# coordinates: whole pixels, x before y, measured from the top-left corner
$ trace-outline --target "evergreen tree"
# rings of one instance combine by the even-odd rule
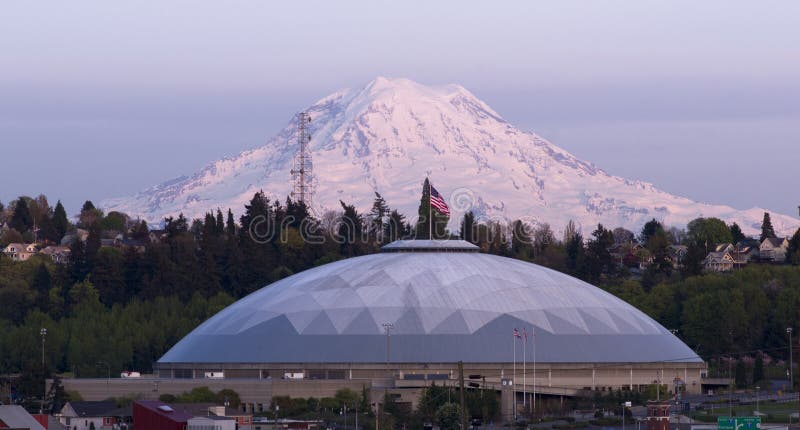
[[[770,214],[767,212],[765,212],[762,222],[762,226],[761,230],[760,241],[763,242],[767,238],[773,238],[777,237],[771,222]]]
[[[149,229],[145,220],[142,220],[136,223],[135,223],[130,232],[130,237],[135,240],[140,241],[149,242]]]
[[[340,248],[342,255],[349,257],[363,254],[362,253],[363,223],[362,218],[353,205],[348,205],[341,201],[340,202],[343,209],[342,221],[339,226],[338,237],[341,242]]]
[[[582,235],[579,232],[575,231],[569,236],[565,236],[566,242],[564,243],[567,259],[566,263],[569,273],[580,276],[584,271],[584,251]]]
[[[189,231],[189,225],[187,220],[181,212],[176,220],[172,216],[165,218],[165,228],[168,238],[173,238]]]
[[[796,265],[800,264],[800,227],[798,229],[791,238],[790,238],[786,256],[786,262],[791,264]]]
[[[614,275],[616,272],[613,259],[608,249],[614,244],[614,240],[612,232],[604,228],[602,224],[598,224],[597,228],[592,234],[593,238],[588,241],[586,249],[585,264],[585,272],[589,279],[595,281],[599,280],[602,274]]]
[[[29,231],[33,227],[34,223],[33,218],[30,212],[28,202],[26,197],[20,197],[16,202],[15,206],[9,222],[9,226],[14,229],[23,234]]]
[[[226,233],[227,233],[229,237],[233,237],[236,233],[236,225],[234,219],[233,214],[230,208],[229,208],[227,213],[226,228]]]
[[[389,214],[389,208],[384,198],[379,193],[375,192],[375,199],[370,213],[371,223],[371,234],[378,244],[385,244],[386,223],[386,219]]]
[[[463,216],[460,227],[460,238],[463,240],[474,244],[477,243],[475,235],[475,217],[473,211],[467,211]]]
[[[410,229],[405,220],[405,216],[400,213],[396,210],[392,210],[389,215],[386,228],[387,233],[386,236],[386,242],[392,242],[407,237],[410,233]]]
[[[729,229],[731,234],[732,244],[736,244],[746,239],[746,237],[742,231],[739,225],[735,222],[730,225]]]
[[[653,218],[644,225],[640,234],[639,240],[642,245],[646,245],[650,238],[660,230],[663,230],[663,226],[660,222]]]
[[[218,208],[216,213],[215,228],[215,232],[218,236],[219,235],[223,234],[225,232],[225,228],[223,215],[220,209]]]

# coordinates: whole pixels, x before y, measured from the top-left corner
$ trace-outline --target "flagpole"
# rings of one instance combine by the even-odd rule
[[[533,343],[533,400],[532,404],[534,415],[536,412],[536,342],[535,327],[532,327]]]
[[[512,336],[513,342],[513,365],[512,388],[512,398],[513,412],[514,422],[516,423],[517,412],[516,401],[516,334]]]
[[[525,336],[523,346],[523,388],[522,386],[523,394],[523,410],[526,410],[526,361],[527,339],[527,335],[525,332]]]
[[[431,201],[432,197],[431,193],[432,185],[430,181],[431,180],[428,181],[429,187],[429,236],[429,240],[432,240],[432,214]]]

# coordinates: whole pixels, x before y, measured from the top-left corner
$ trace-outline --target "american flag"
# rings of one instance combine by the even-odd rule
[[[514,328],[513,332],[513,336],[516,338],[521,338],[521,336],[519,330],[516,328]]]
[[[440,194],[436,190],[431,184],[430,187],[430,205],[443,215],[449,215],[450,213],[449,208]]]

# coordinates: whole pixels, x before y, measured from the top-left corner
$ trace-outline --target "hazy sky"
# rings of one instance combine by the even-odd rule
[[[560,146],[614,174],[649,181],[667,191],[698,200],[744,208],[759,206],[796,216],[800,192],[800,1],[677,1],[423,2],[261,1],[98,1],[38,2],[5,0],[0,5],[0,200],[5,203],[19,195],[45,193],[51,200],[62,199],[73,214],[84,200],[126,195],[182,174],[191,174],[212,160],[260,145],[284,126],[295,112],[338,88],[361,86],[377,76],[407,77],[426,84],[461,83],[519,128],[535,131]]]

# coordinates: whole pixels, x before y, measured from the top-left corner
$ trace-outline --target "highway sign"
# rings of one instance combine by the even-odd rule
[[[718,430],[756,430],[761,428],[761,417],[736,417],[718,416]]]

